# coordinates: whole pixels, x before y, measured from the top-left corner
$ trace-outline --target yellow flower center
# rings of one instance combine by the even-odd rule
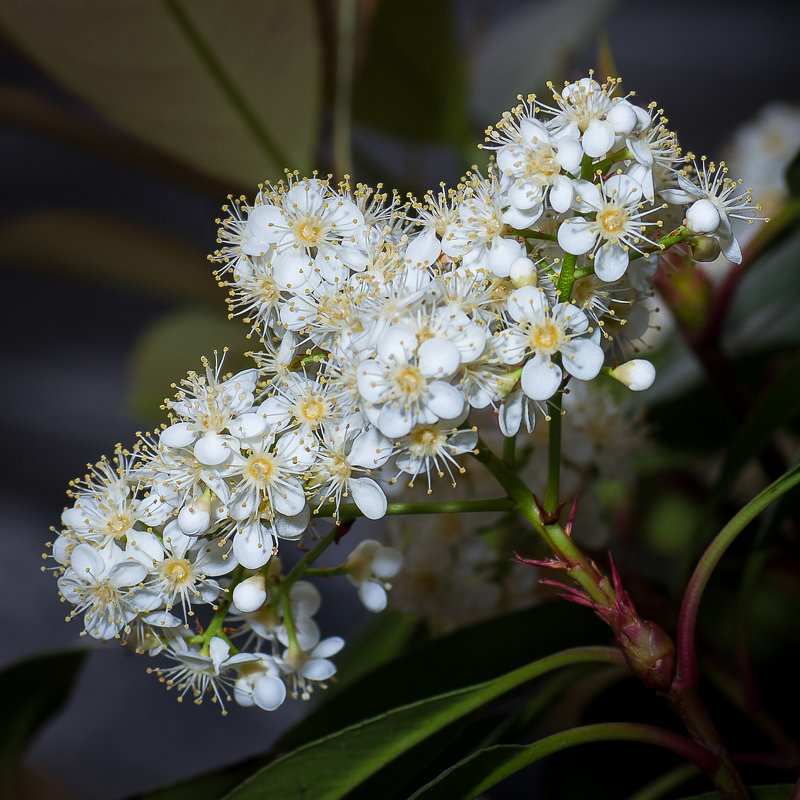
[[[172,557],[163,561],[159,566],[159,570],[166,581],[176,587],[181,585],[193,583],[193,575],[191,565],[187,559],[178,557]]]
[[[443,433],[435,427],[431,425],[421,425],[414,428],[411,434],[412,443],[409,448],[413,455],[421,457],[435,455],[440,449],[445,437]]]
[[[317,220],[305,220],[298,225],[296,229],[296,234],[298,238],[304,245],[312,247],[317,245],[318,240],[322,233],[322,227]]]
[[[107,604],[113,603],[115,599],[115,591],[113,587],[109,585],[108,581],[104,580],[93,589],[94,596],[102,603]]]
[[[254,482],[262,484],[268,483],[274,475],[275,467],[272,457],[267,455],[250,456],[247,468],[247,472]]]
[[[529,335],[529,339],[531,347],[534,351],[546,354],[554,352],[558,347],[562,340],[562,330],[553,322],[548,320],[532,327]]]
[[[624,229],[627,219],[627,213],[620,209],[610,209],[600,212],[597,216],[597,220],[601,227],[602,231],[605,236],[612,236],[617,234]]]
[[[132,526],[130,518],[125,514],[119,514],[108,522],[108,530],[113,534],[115,538],[119,538],[125,534]]]

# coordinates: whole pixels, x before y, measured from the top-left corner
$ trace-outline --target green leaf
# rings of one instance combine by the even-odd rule
[[[27,747],[43,725],[60,711],[67,702],[87,652],[74,650],[39,655],[11,665],[0,671],[0,705],[3,721],[0,727],[0,771],[3,783],[3,796],[15,796],[13,789],[16,779],[19,762]]]
[[[482,125],[498,119],[503,111],[515,105],[517,95],[541,90],[549,79],[558,82],[571,55],[597,31],[615,4],[614,0],[561,0],[557,3],[524,4],[518,11],[504,16],[503,20],[490,30],[478,50],[474,61],[473,112]]]
[[[97,213],[54,210],[35,213],[5,222],[0,228],[0,260],[13,268],[78,277],[106,284],[131,288],[149,295],[194,300],[222,301],[222,294],[213,277],[204,253],[181,239],[108,215]]]
[[[190,308],[167,314],[145,330],[137,342],[131,357],[128,406],[135,415],[161,421],[163,415],[159,409],[166,397],[172,395],[171,384],[179,382],[190,370],[201,371],[201,357],[206,355],[213,367],[215,350],[221,358],[224,348],[230,348],[224,360],[224,372],[234,372],[254,366],[243,355],[248,349],[244,326],[237,320],[230,320],[212,309]]]
[[[243,186],[277,175],[286,167],[310,170],[318,125],[320,58],[313,1],[239,0],[234,7],[222,0],[113,0],[80,0],[66,4],[57,0],[39,0],[34,12],[25,0],[8,0],[0,6],[0,23],[10,37],[46,71],[121,127],[201,171]]]
[[[363,781],[420,742],[508,691],[556,669],[575,664],[592,662],[619,663],[619,652],[611,648],[575,648],[540,660],[491,681],[461,689],[398,708],[304,746],[278,759],[258,772],[226,796],[226,800],[264,800],[268,798],[302,797],[306,800],[330,800],[343,797]]]
[[[587,644],[607,643],[610,637],[606,626],[584,608],[557,600],[461,629],[447,636],[436,639],[360,677],[356,683],[326,695],[323,703],[304,720],[281,737],[275,745],[274,752],[284,752],[400,705],[410,703],[425,697],[485,681],[556,651]]]
[[[452,5],[444,0],[406,0],[402,3],[392,2],[378,2],[371,24],[365,57],[356,76],[353,98],[353,115],[357,121],[400,137],[426,141],[445,141],[463,145],[465,138],[472,144],[466,118],[463,56],[456,45]],[[436,62],[420,57],[420,53],[429,53]]]

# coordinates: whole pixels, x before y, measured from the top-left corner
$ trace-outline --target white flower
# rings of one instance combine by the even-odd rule
[[[625,385],[633,391],[642,391],[648,389],[654,382],[656,373],[655,368],[650,361],[639,359],[633,359],[611,370],[609,374],[616,379]]]
[[[125,626],[141,612],[147,612],[160,606],[159,592],[150,591],[139,586],[147,574],[147,569],[138,561],[125,555],[124,551],[111,542],[100,548],[82,543],[75,546],[70,554],[70,564],[58,581],[59,590],[64,598],[75,606],[69,617],[85,611],[84,623],[86,633],[97,639],[110,639],[118,636]]]
[[[509,297],[508,312],[514,322],[498,335],[501,343],[497,349],[504,363],[512,365],[524,362],[520,379],[522,389],[530,399],[539,401],[548,400],[557,390],[562,380],[562,369],[552,358],[561,353],[563,369],[580,380],[590,380],[598,374],[604,359],[602,348],[586,334],[591,334],[587,317],[582,311],[567,303],[559,303],[551,308],[544,291],[536,287],[523,287],[513,291]]]
[[[348,570],[347,574],[350,581],[358,590],[359,597],[366,608],[370,611],[377,613],[385,609],[387,604],[387,580],[394,577],[403,566],[403,554],[394,548],[384,546],[376,540],[366,539],[361,542],[351,553],[347,560]]]
[[[336,665],[328,658],[339,652],[344,645],[344,640],[340,637],[328,637],[309,649],[290,648],[284,651],[282,658],[278,660],[278,664],[291,685],[291,695],[305,700],[310,698],[310,694],[313,689],[313,682],[323,683],[333,677],[336,671]]]
[[[280,707],[286,698],[286,686],[280,675],[280,670],[274,657],[261,653],[256,653],[258,660],[244,664],[239,668],[240,676],[234,686],[234,698],[239,705],[247,707],[255,705],[263,710],[272,711]]]
[[[458,464],[455,456],[475,450],[478,438],[477,428],[459,429],[451,425],[420,424],[415,426],[410,433],[398,442],[399,455],[396,460],[397,467],[403,472],[411,475],[410,487],[421,472],[427,476],[427,492],[431,494],[431,469],[441,478],[447,473],[453,486],[457,484],[453,472],[453,466],[460,474],[466,470]]]
[[[212,637],[208,647],[208,655],[201,654],[199,649],[192,649],[184,639],[177,639],[166,652],[167,656],[178,662],[177,666],[165,669],[159,668],[153,670],[166,685],[167,690],[174,688],[179,691],[178,701],[182,702],[184,696],[190,691],[196,704],[200,704],[206,693],[212,693],[212,702],[219,702],[223,714],[227,713],[224,706],[224,701],[230,701],[231,697],[226,692],[223,696],[223,688],[232,686],[235,680],[223,673],[246,663],[259,660],[256,654],[239,653],[229,657],[230,644],[220,637]]]
[[[599,187],[587,181],[575,181],[576,200],[573,206],[582,213],[595,212],[594,220],[578,216],[565,220],[558,229],[558,243],[567,252],[578,256],[596,250],[594,262],[595,272],[600,279],[607,282],[618,280],[628,268],[630,248],[643,253],[638,246],[642,240],[654,245],[643,233],[648,224],[641,219],[652,211],[641,211],[642,189],[639,183],[626,174],[614,174]]]
[[[753,221],[759,218],[752,213],[761,209],[753,202],[749,190],[736,193],[742,183],[727,177],[727,167],[722,163],[718,166],[702,157],[699,165],[694,160],[694,182],[684,174],[678,175],[679,189],[663,189],[660,195],[672,203],[692,203],[686,214],[686,223],[689,231],[713,236],[719,243],[723,254],[730,262],[741,263],[742,254],[731,224],[731,218]]]
[[[462,393],[446,380],[455,374],[461,362],[460,350],[450,341],[439,339],[428,339],[418,346],[415,332],[406,325],[398,324],[387,329],[379,341],[375,358],[364,360],[359,364],[357,377],[359,393],[366,402],[364,412],[370,421],[387,437],[393,439],[406,435],[417,423],[433,423],[441,419],[455,419],[463,410],[465,401]]]

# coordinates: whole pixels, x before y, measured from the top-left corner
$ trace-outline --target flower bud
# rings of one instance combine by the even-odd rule
[[[239,583],[233,590],[233,601],[236,607],[241,611],[245,613],[251,613],[256,611],[262,607],[266,601],[267,595],[264,577],[260,574],[256,574]]]
[[[715,232],[719,227],[721,220],[719,211],[713,202],[705,198],[701,198],[693,203],[686,212],[686,223],[687,227],[691,232],[701,234],[710,234]]]
[[[656,372],[654,367],[651,362],[643,359],[634,359],[613,369],[609,373],[610,375],[625,385],[633,391],[640,391],[648,389],[654,382]]]
[[[209,500],[205,495],[181,507],[177,520],[180,529],[186,536],[198,536],[204,533],[210,528],[211,522],[211,509]]]
[[[696,237],[696,241],[692,247],[692,256],[695,261],[700,262],[708,262],[713,261],[720,255],[721,249],[718,240],[710,236],[702,235]]]
[[[537,286],[538,276],[534,263],[528,258],[522,257],[516,259],[511,263],[509,277],[517,288],[524,286]]]

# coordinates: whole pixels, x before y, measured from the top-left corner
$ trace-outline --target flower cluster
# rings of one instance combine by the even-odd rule
[[[314,568],[314,559],[357,515],[379,520],[390,510],[386,492],[393,483],[455,483],[465,456],[480,447],[471,412],[491,409],[505,438],[560,409],[565,389],[608,373],[635,390],[648,388],[655,374],[647,361],[627,360],[648,325],[646,305],[658,255],[670,244],[712,237],[731,259],[739,253],[728,217],[752,214],[750,196],[711,164],[683,156],[660,111],[614,95],[619,82],[598,83],[590,76],[563,88],[548,106],[529,96],[487,131],[486,147],[494,152],[486,175],[471,172],[457,187],[403,202],[397,194],[288,172],[284,182],[262,185],[254,201],[231,199],[221,224],[216,274],[229,291],[229,306],[261,344],[251,369],[226,376],[219,360],[182,380],[168,407],[169,423],[96,466],[74,486],[53,551],[61,594],[83,618],[86,634],[98,639],[124,638],[152,655],[162,652],[178,666],[154,670],[181,694],[205,695],[273,710],[288,693],[304,697],[336,672],[329,658],[343,645],[340,637],[322,638],[314,618],[320,594],[303,576],[347,574],[368,610],[381,611],[403,558],[397,550],[363,542],[340,568]],[[286,573],[277,557],[280,540],[314,540],[313,515],[338,525]],[[211,616],[208,623],[195,622],[201,608]]]

